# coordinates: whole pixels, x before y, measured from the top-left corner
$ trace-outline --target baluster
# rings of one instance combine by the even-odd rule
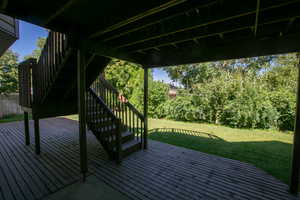
[[[109,108],[109,90],[110,89],[106,88],[106,103]]]
[[[56,51],[57,53],[56,48],[56,34],[57,36],[56,32],[54,32],[53,37],[53,42],[52,47],[53,45],[53,64],[51,78],[52,79],[51,82],[54,78],[54,75],[56,70],[55,69],[57,64],[56,61]]]
[[[143,120],[141,120],[141,142],[144,142],[144,138],[145,134],[144,135],[145,125]]]
[[[138,117],[136,115],[136,120],[137,126],[135,136],[137,140],[140,138],[140,121]]]
[[[53,43],[54,33],[52,32],[50,39],[50,44],[49,42],[50,50],[50,63],[49,74],[48,87],[52,81],[53,66],[54,64],[53,48]]]
[[[116,114],[115,111],[115,95],[116,94],[112,93],[112,100],[113,104],[112,109],[113,113]]]
[[[132,129],[132,112],[130,109],[129,114],[129,130],[131,133]]]
[[[132,119],[133,123],[133,129],[132,130],[135,137],[135,115],[133,115],[133,121]]]
[[[128,108],[126,103],[124,103],[125,107],[125,122],[127,130],[128,128],[128,115],[127,117],[128,113]]]
[[[107,98],[107,102],[106,102],[108,107],[110,108],[110,89],[108,88],[106,88],[107,94],[106,93]]]
[[[62,46],[62,35],[60,32],[59,37],[59,42],[58,40],[59,46],[59,63],[63,62],[62,61],[61,57],[62,59],[62,51],[63,53]]]

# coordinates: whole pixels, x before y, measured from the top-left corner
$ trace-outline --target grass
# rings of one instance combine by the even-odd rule
[[[239,129],[209,124],[181,122],[161,119],[149,119],[149,138],[155,140],[207,153],[241,161],[253,164],[286,183],[288,183],[289,179],[293,135],[290,133],[285,133],[273,130],[243,129]],[[16,115],[12,116],[8,116],[0,120],[0,123],[23,120],[23,115]],[[78,120],[78,115],[71,115],[66,117],[73,120]],[[182,129],[189,130],[184,133],[177,129]],[[168,128],[168,131],[160,130],[155,130],[158,129]]]
[[[224,157],[250,163],[276,177],[286,183],[289,183],[289,177],[291,158],[293,135],[290,133],[285,133],[273,130],[259,130],[239,129],[209,124],[190,123],[165,120],[159,120],[151,119],[149,122],[150,136],[151,139],[199,151]],[[174,128],[174,131],[155,131],[156,128]],[[191,131],[183,134],[175,129],[186,129]]]
[[[245,162],[253,164],[255,166],[264,170],[275,177],[286,183],[290,182],[289,181],[290,167],[293,138],[293,134],[290,131],[285,133],[274,130],[242,129],[233,128],[217,125],[198,123],[183,122],[160,119],[149,119],[149,138],[155,140],[199,151]],[[173,130],[165,131],[155,130],[159,128],[161,129],[166,128],[173,128]],[[76,115],[67,117],[74,120],[78,119]],[[177,130],[178,129],[190,130],[184,133]]]
[[[17,121],[20,121],[24,119],[24,115],[20,114],[21,115],[8,115],[1,118],[0,119],[0,123],[5,123]],[[31,119],[31,115],[30,114],[29,119]]]

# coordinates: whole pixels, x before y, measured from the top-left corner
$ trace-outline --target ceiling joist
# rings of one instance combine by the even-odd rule
[[[7,6],[8,2],[8,0],[2,0],[2,3],[0,5],[0,9],[4,10]]]
[[[185,14],[186,12],[190,12],[194,10],[199,14],[199,9],[209,7],[217,3],[220,0],[216,0],[214,1],[210,1],[205,3],[201,3],[199,6],[199,2],[191,4],[192,3],[188,2],[179,6],[175,8],[171,12],[175,14],[164,13],[164,12],[158,14],[161,14],[154,17],[156,18],[149,18],[148,20],[142,21],[136,21],[140,23],[132,24],[133,27],[129,27],[129,28],[116,34],[111,34],[113,35],[104,38],[103,40],[104,42],[112,40],[128,34],[134,32],[141,30],[153,25],[158,24],[176,17]]]
[[[43,22],[43,26],[47,26],[50,22],[59,16],[63,14],[63,12],[64,12],[72,6],[76,0],[70,0],[60,8],[56,11],[58,12],[53,13],[47,20]]]
[[[260,7],[260,0],[257,0],[257,4],[256,11],[255,19],[254,32],[255,37],[257,34],[258,21],[259,17]]]
[[[117,29],[124,26],[141,19],[154,14],[160,12],[169,8],[177,5],[182,3],[186,1],[187,0],[172,0],[168,2],[159,6],[146,11],[137,15],[120,22],[113,25],[103,30],[97,32],[91,35],[89,38],[94,38],[98,37],[103,34]]]
[[[186,46],[182,49],[173,49],[173,51],[167,50],[162,50],[159,52],[148,53],[138,59],[139,63],[146,66],[159,67],[203,62],[224,60],[258,56],[262,56],[274,54],[279,54],[287,52],[300,52],[300,46],[298,45],[300,42],[300,33],[295,34],[285,35],[276,39],[270,38],[262,40],[255,38],[249,39],[239,40],[233,43],[228,43],[223,45],[219,45],[209,44],[200,46],[195,44],[194,45]],[[248,48],[241,48],[241,46],[246,47]]]
[[[157,44],[159,45],[145,47],[141,47],[137,49],[132,50],[128,50],[130,54],[131,53],[137,51],[146,51],[155,48],[159,48],[167,46],[181,43],[186,42],[191,40],[195,41],[196,40],[204,39],[210,37],[218,36],[227,34],[239,31],[247,30],[248,29],[250,30],[254,28],[254,26],[250,24],[251,25],[246,26],[244,25],[240,27],[237,27],[234,29],[229,28],[226,32],[226,30],[221,32],[213,32],[209,34],[205,34],[192,37],[191,38],[187,37],[180,40],[173,41],[162,43]],[[281,19],[277,19],[273,21],[263,22],[265,23],[258,24],[258,28],[260,25],[261,27],[272,24],[279,23],[287,21],[290,21],[290,18],[285,18]],[[295,17],[296,18],[300,18],[300,14],[299,16]]]
[[[164,27],[165,31],[166,29],[169,31],[154,32],[156,33],[146,37],[142,34],[139,34],[139,37],[132,36],[130,37],[135,39],[131,41],[130,40],[126,38],[122,38],[122,41],[126,41],[126,43],[121,44],[117,43],[120,44],[114,48],[119,49],[120,49],[131,46],[136,45],[140,43],[145,43],[151,40],[153,40],[172,35],[177,34],[182,32],[191,31],[195,29],[207,26],[213,24],[224,22],[230,20],[237,19],[246,16],[250,16],[256,14],[256,9],[252,10],[247,9],[249,10],[247,11],[242,11],[238,10],[239,14],[232,15],[232,11],[227,13],[224,10],[224,14],[221,15],[214,18],[209,18],[205,21],[203,23],[203,19],[196,20],[192,21],[192,23],[190,24],[178,25],[180,26],[169,25],[170,27],[169,29],[167,23]],[[280,4],[274,5],[260,9],[260,12],[262,12],[286,6],[292,5],[292,4],[300,2],[300,0],[296,0],[292,1],[286,2]],[[199,24],[199,20],[202,21]],[[175,21],[174,24],[176,23]]]

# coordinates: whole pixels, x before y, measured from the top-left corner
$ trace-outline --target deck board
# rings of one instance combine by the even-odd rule
[[[232,200],[236,199],[277,200],[299,199],[289,194],[287,185],[261,170],[249,164],[203,153],[150,140],[148,150],[139,151],[124,159],[121,165],[109,160],[106,154],[92,134],[88,133],[89,174],[93,174],[100,180],[132,199],[148,200],[169,199],[191,200],[202,199],[212,200],[217,199]],[[41,136],[41,157],[34,154],[34,145],[24,146],[23,122],[0,124],[0,200],[6,200],[41,199],[81,179],[79,160],[78,125],[76,121],[60,118],[40,120]],[[31,140],[33,141],[32,121],[30,128]]]

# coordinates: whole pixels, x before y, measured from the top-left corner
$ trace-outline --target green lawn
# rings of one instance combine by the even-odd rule
[[[293,135],[290,133],[284,133],[272,130],[259,130],[239,129],[207,124],[192,123],[163,120],[149,119],[149,127],[150,139],[161,141],[167,143],[192,149],[203,152],[250,163],[266,171],[286,183],[289,181],[289,175],[291,158],[292,142]],[[24,115],[18,115],[0,119],[0,123],[22,120]],[[67,116],[67,118],[75,120],[78,119],[77,115]],[[191,130],[184,133],[178,129]],[[158,127],[159,129],[168,128],[168,131],[160,130],[157,131]]]
[[[289,175],[291,159],[292,142],[293,136],[291,133],[284,133],[272,130],[260,130],[238,129],[208,124],[190,123],[165,120],[159,120],[151,119],[149,122],[150,135],[150,139],[161,141],[167,143],[192,149],[203,152],[250,163],[266,171],[286,183],[289,183]],[[196,131],[196,133],[180,133],[180,131],[176,131],[176,129],[184,129]],[[174,131],[171,130],[166,132],[152,130],[157,128],[174,128]]]
[[[24,115],[20,114],[22,115],[9,115],[2,118],[0,118],[0,123],[5,123],[17,121],[20,121],[24,119]],[[31,119],[31,116],[28,117]]]

